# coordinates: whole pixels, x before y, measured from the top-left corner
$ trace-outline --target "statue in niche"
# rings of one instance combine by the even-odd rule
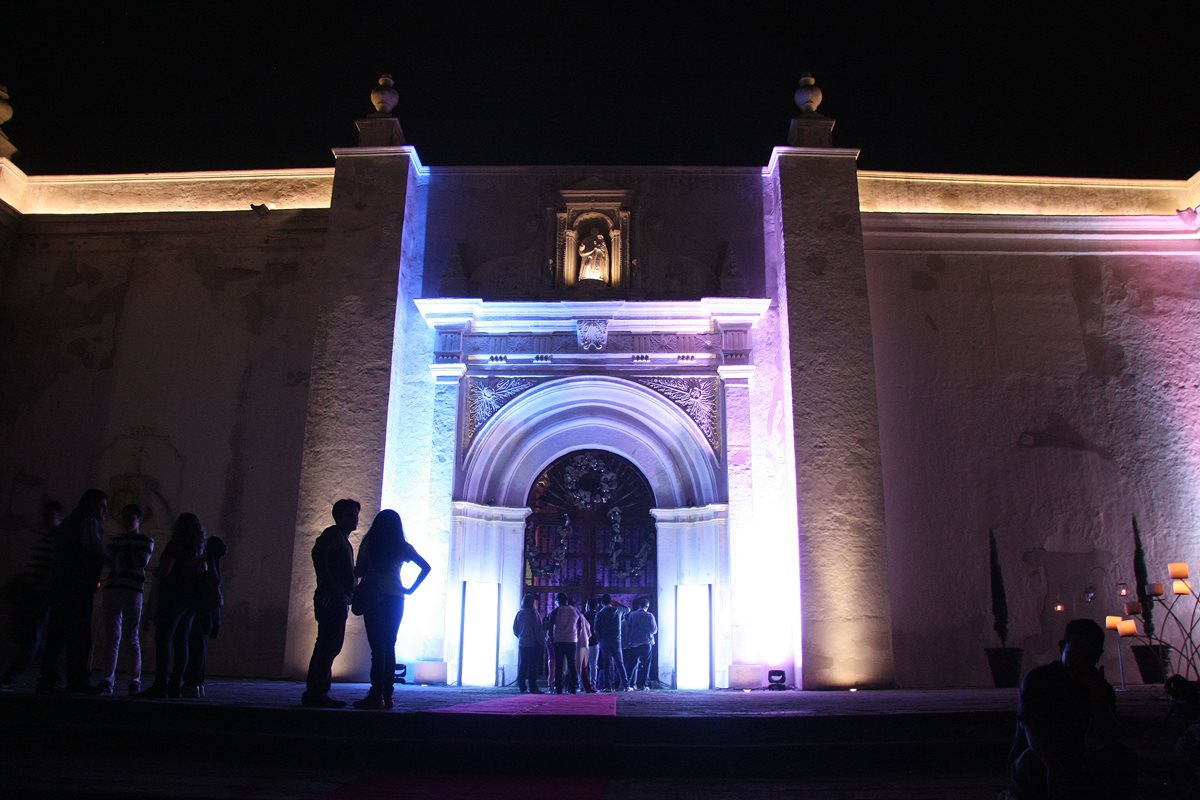
[[[578,277],[578,281],[599,281],[607,284],[609,275],[609,258],[608,249],[604,238],[596,227],[593,227],[584,241],[579,244],[579,253],[581,258]]]

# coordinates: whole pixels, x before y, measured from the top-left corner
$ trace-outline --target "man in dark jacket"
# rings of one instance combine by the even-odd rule
[[[332,663],[343,647],[348,610],[354,592],[354,553],[348,537],[359,525],[360,504],[356,500],[342,499],[333,504],[332,515],[336,524],[325,529],[318,538],[312,550],[312,558],[316,575],[316,588],[314,596],[314,607],[317,624],[317,635],[307,674],[307,685],[301,699],[302,705],[317,708],[342,708],[346,702],[329,697],[332,678]]]
[[[629,680],[622,652],[622,607],[614,603],[610,595],[606,594],[599,599],[602,605],[596,615],[593,631],[597,639],[597,677],[600,688],[605,691],[614,690],[625,690],[629,688]]]
[[[108,497],[101,489],[89,489],[82,496],[77,506],[62,523],[56,531],[54,561],[49,597],[50,605],[46,647],[43,652],[40,677],[37,686],[39,693],[57,690],[59,656],[66,650],[66,687],[70,692],[85,692],[89,690],[92,615],[94,595],[98,587],[102,570],[108,559],[103,540],[102,521],[108,510]]]

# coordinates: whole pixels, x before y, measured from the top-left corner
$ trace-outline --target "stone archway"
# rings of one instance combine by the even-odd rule
[[[711,606],[705,611],[713,684],[722,685],[729,660],[730,590],[725,476],[718,454],[698,426],[680,408],[643,384],[606,376],[573,376],[540,384],[508,403],[479,431],[464,458],[456,485],[451,537],[446,626],[449,675],[464,675],[463,664],[474,645],[477,658],[488,655],[462,634],[480,626],[470,621],[482,614],[507,622],[515,615],[525,581],[524,539],[530,487],[555,460],[579,450],[601,450],[629,461],[644,477],[659,507],[652,510],[659,533],[654,605],[660,610],[659,680],[674,683],[678,586],[701,584],[710,587]],[[511,636],[495,638],[497,681],[506,680],[515,670],[516,648]],[[472,595],[488,601],[477,609],[469,608]],[[499,606],[489,605],[494,593]]]

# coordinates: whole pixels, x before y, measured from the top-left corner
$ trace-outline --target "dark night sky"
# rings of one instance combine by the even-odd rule
[[[16,116],[4,128],[19,149],[16,162],[30,174],[331,166],[330,148],[355,143],[354,118],[371,111],[366,95],[380,71],[394,72],[402,99],[396,115],[426,164],[766,164],[772,146],[785,143],[795,81],[805,68],[814,72],[826,95],[821,111],[836,118],[835,144],[862,149],[860,167],[871,169],[1183,179],[1200,170],[1200,65],[1194,47],[1194,21],[1186,14],[1153,16],[1134,7],[1106,16],[1093,3],[1055,11],[1000,3],[933,13],[918,6],[882,12],[863,6],[837,13],[807,12],[801,3],[652,4],[491,3],[487,12],[455,3],[330,4],[320,11],[298,12],[291,3],[220,5],[95,3],[81,11],[56,2],[5,11],[0,31],[0,83],[8,84]]]

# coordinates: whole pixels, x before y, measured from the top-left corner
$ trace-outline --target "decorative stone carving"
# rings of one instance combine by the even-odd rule
[[[726,242],[718,274],[719,293],[723,296],[743,297],[747,295],[746,282],[733,257],[731,242]]]
[[[467,381],[467,392],[466,415],[463,426],[463,447],[468,449],[476,433],[503,407],[518,396],[542,381],[518,378],[487,378],[469,377]]]
[[[559,288],[573,289],[589,294],[630,288],[629,224],[630,212],[626,207],[628,191],[621,189],[595,187],[560,190],[561,205],[557,215],[555,282]]]
[[[579,244],[578,249],[580,255],[579,282],[596,281],[607,285],[609,273],[609,256],[608,249],[605,239],[599,232],[599,228],[593,227],[584,241]]]
[[[585,351],[590,349],[603,350],[608,340],[608,320],[602,319],[584,319],[576,321],[577,336],[579,345]]]
[[[462,244],[460,243],[454,247],[448,260],[440,281],[439,288],[440,295],[444,297],[460,297],[466,293],[467,279],[463,261]]]
[[[658,393],[682,409],[699,428],[717,455],[721,453],[720,401],[720,386],[718,378],[641,378],[636,381]]]

